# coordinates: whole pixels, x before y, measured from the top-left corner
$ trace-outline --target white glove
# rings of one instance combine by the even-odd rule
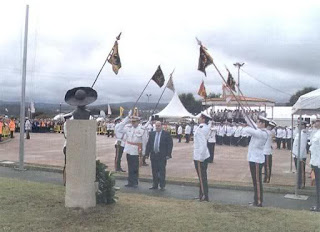
[[[148,121],[151,122],[152,118],[152,116],[150,116]]]
[[[132,110],[131,109],[128,113],[129,118],[132,114]]]

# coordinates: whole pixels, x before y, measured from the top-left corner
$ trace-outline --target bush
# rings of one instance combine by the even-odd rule
[[[97,160],[96,163],[96,180],[98,183],[98,189],[96,194],[96,198],[97,204],[110,204],[114,203],[118,200],[117,199],[115,195],[115,179],[112,172],[106,170],[107,166],[104,164],[99,161],[101,160]]]

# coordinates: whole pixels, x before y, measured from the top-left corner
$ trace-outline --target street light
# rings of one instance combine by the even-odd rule
[[[240,64],[239,62],[235,63],[233,65],[238,68],[238,83],[237,86],[238,84],[238,89],[240,89],[240,69],[245,63]]]

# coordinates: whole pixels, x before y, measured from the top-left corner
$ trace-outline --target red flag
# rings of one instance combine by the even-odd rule
[[[199,89],[198,94],[199,95],[204,98],[207,98],[207,95],[204,83],[204,81],[202,81],[202,82]]]

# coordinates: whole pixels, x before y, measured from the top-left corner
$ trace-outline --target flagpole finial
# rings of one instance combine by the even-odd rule
[[[120,40],[120,39],[122,32],[120,32],[120,33],[116,38],[116,40]]]
[[[196,37],[195,37],[199,46],[202,46],[202,42]]]

